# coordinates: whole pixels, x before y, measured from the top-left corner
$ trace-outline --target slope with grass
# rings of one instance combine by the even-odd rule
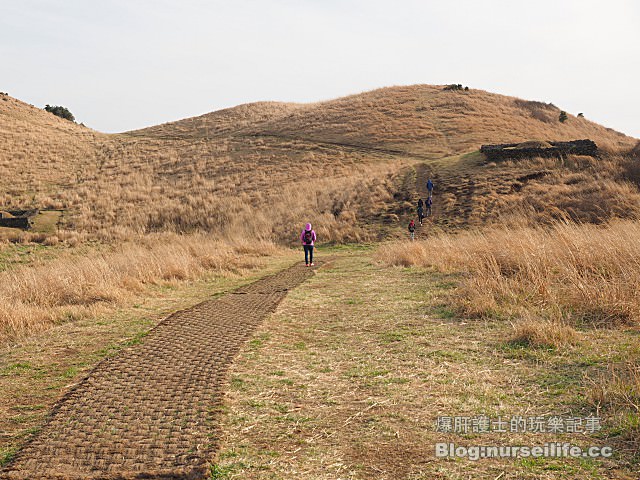
[[[505,143],[539,139],[551,141],[590,138],[603,146],[613,148],[631,148],[634,144],[633,139],[583,118],[571,116],[564,124],[558,121],[560,109],[554,105],[495,94],[480,90],[458,91],[445,90],[442,86],[416,85],[404,87],[391,87],[311,105],[293,111],[290,115],[265,122],[254,129],[255,134],[273,135],[284,138],[301,138],[340,144],[348,144],[376,148],[395,149],[432,158],[437,158],[476,150],[482,143]]]
[[[566,221],[601,224],[614,218],[625,219],[640,219],[640,196],[638,170],[639,160],[628,154],[603,154],[598,158],[570,155],[563,159],[534,159],[504,162],[500,164],[487,163],[479,151],[415,165],[416,179],[410,207],[405,208],[405,217],[415,215],[415,205],[418,199],[427,197],[426,178],[434,180],[433,213],[422,230],[427,230],[431,234],[481,226],[527,225],[532,226]]]
[[[626,149],[633,140],[582,119],[570,119],[563,125],[553,119],[553,107],[478,91],[452,92],[433,86],[396,87],[311,105],[268,103],[251,104],[121,135],[102,135],[5,96],[0,99],[1,150],[6,206],[54,206],[65,210],[49,233],[7,235],[12,242],[41,241],[59,259],[32,270],[22,264],[36,263],[46,256],[21,257],[13,273],[1,276],[0,283],[7,292],[20,288],[19,298],[7,298],[0,303],[3,337],[13,338],[80,315],[90,315],[127,301],[121,290],[140,283],[140,275],[107,268],[99,274],[90,262],[76,262],[77,255],[102,260],[102,248],[118,250],[124,241],[145,246],[134,251],[141,258],[153,257],[157,272],[170,272],[183,263],[172,255],[157,256],[175,241],[187,246],[201,241],[200,233],[209,236],[203,251],[188,251],[186,280],[199,276],[217,265],[208,249],[214,245],[231,244],[222,253],[253,242],[270,251],[269,242],[296,245],[296,228],[311,218],[322,242],[368,241],[403,235],[403,226],[428,174],[437,181],[434,213],[422,235],[494,222],[549,222],[565,218],[602,223],[612,216],[637,218],[640,210],[633,163],[624,157],[612,156],[602,159],[570,158],[563,164],[550,160],[485,165],[478,154],[462,154],[424,162],[424,157],[476,148],[479,141],[501,142],[527,135],[559,139],[585,136]],[[415,131],[434,128],[448,141],[445,149]],[[91,287],[54,281],[72,270],[76,279],[91,279]]]
[[[377,225],[367,230],[366,226],[376,213],[388,211],[395,199],[393,186],[401,169],[417,159],[435,159],[476,150],[480,144],[537,139],[560,140],[589,137],[608,149],[632,149],[635,140],[581,118],[571,117],[563,124],[556,119],[559,111],[555,106],[478,91],[445,91],[442,86],[417,86],[388,88],[315,104],[293,104],[266,102],[244,105],[197,117],[117,135],[99,134],[7,97],[0,101],[0,130],[3,136],[0,149],[1,181],[6,192],[4,203],[8,206],[48,206],[68,210],[61,228],[98,238],[114,239],[151,232],[190,232],[199,230],[225,237],[248,228],[262,239],[284,241],[291,222],[299,222],[308,212],[327,228],[323,237],[338,241],[376,238]]]
[[[59,196],[61,189],[75,190],[78,179],[96,163],[100,146],[107,136],[54,115],[6,95],[0,95],[0,186],[0,205],[4,208],[29,206],[34,203],[43,208],[59,208],[64,205]]]

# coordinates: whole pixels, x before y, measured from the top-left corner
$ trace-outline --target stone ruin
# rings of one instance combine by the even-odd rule
[[[520,143],[488,145],[481,145],[480,152],[484,154],[489,161],[496,161],[540,157],[551,157],[562,158],[568,154],[594,156],[597,156],[598,149],[596,143],[590,140],[586,139],[563,142],[543,142],[535,141]]]
[[[0,227],[4,227],[26,229],[30,229],[33,225],[33,219],[40,211],[36,209],[29,210],[0,210]]]

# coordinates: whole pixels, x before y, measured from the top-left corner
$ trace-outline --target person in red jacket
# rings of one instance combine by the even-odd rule
[[[311,223],[307,223],[303,231],[301,232],[300,239],[302,243],[305,255],[305,266],[314,266],[313,259],[314,246],[316,239],[316,234],[312,227]]]
[[[415,240],[415,230],[416,228],[414,220],[412,219],[409,224],[408,227],[409,233],[410,231],[410,236],[411,240]]]

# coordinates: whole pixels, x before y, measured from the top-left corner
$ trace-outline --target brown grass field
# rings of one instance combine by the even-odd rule
[[[560,124],[558,106],[479,91],[445,91],[442,86],[419,85],[382,89],[315,104],[259,102],[122,134],[104,134],[64,120],[6,95],[0,95],[0,210],[31,207],[45,210],[32,231],[0,228],[0,379],[5,393],[0,395],[0,467],[39,428],[56,397],[113,348],[136,339],[170,311],[297,261],[291,250],[304,223],[313,222],[322,248],[335,254],[338,262],[313,278],[308,290],[297,288],[243,350],[231,375],[221,451],[212,462],[212,478],[637,478],[640,389],[638,334],[640,326],[640,142],[573,114]],[[530,410],[539,413],[600,413],[608,425],[598,438],[576,440],[613,444],[618,456],[604,462],[458,462],[434,460],[430,446],[439,438],[431,428],[435,414],[519,413]],[[599,158],[579,156],[487,163],[478,150],[483,143],[568,140],[592,138],[600,148]],[[435,183],[433,214],[418,231],[418,242],[407,242],[405,228],[429,176]],[[310,325],[299,312],[306,307],[315,313]],[[497,440],[531,442],[528,437]],[[143,316],[137,307],[149,304]]]

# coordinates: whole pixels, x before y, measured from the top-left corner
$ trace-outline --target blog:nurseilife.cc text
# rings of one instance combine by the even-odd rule
[[[596,446],[582,447],[568,443],[550,442],[537,446],[509,446],[487,445],[464,446],[453,443],[435,443],[435,454],[437,458],[465,458],[473,461],[485,458],[537,458],[541,457],[558,458],[609,458],[614,454],[611,446]]]

